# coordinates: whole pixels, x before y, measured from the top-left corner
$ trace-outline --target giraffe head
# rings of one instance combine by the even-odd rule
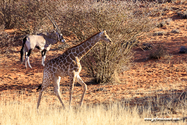
[[[107,34],[105,30],[101,32],[100,33],[100,40],[101,40],[111,43],[111,39],[110,38]]]

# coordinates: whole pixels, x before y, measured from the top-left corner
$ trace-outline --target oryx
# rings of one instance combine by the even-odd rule
[[[64,39],[62,34],[58,28],[58,27],[54,21],[49,17],[50,16],[46,14],[53,24],[53,25],[56,30],[54,32],[48,33],[42,33],[35,35],[29,35],[24,38],[22,44],[22,48],[20,52],[21,59],[20,57],[21,62],[23,62],[24,55],[25,53],[25,66],[27,69],[27,62],[30,68],[32,68],[30,64],[29,57],[33,49],[34,50],[36,48],[40,50],[42,57],[42,65],[45,66],[44,62],[46,57],[46,52],[49,51],[52,44],[56,44],[58,41],[65,42],[65,39]]]

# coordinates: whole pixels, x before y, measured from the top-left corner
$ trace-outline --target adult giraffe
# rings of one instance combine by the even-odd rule
[[[71,106],[72,94],[74,82],[76,81],[83,86],[83,92],[82,97],[80,102],[80,106],[82,106],[85,93],[87,89],[87,86],[83,81],[79,75],[79,74],[81,70],[80,60],[100,41],[111,42],[111,40],[107,34],[105,30],[94,35],[83,42],[65,51],[63,54],[56,58],[51,60],[45,65],[43,73],[43,81],[41,85],[39,86],[37,90],[40,90],[37,105],[37,109],[38,109],[40,104],[42,93],[49,85],[50,85],[51,81],[54,87],[54,91],[62,105],[65,109],[65,107],[61,99],[60,88],[60,83],[61,77],[68,76],[69,76],[70,82],[70,95],[69,106]]]

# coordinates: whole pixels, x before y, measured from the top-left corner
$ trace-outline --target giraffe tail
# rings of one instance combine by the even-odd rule
[[[43,84],[40,84],[37,89],[37,92],[41,89],[42,85]]]

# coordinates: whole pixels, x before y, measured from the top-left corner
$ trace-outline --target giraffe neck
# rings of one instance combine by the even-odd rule
[[[76,46],[71,49],[72,52],[74,52],[74,56],[77,56],[80,60],[94,47],[97,43],[98,42],[100,41],[100,33],[98,33],[96,34],[85,41]]]

